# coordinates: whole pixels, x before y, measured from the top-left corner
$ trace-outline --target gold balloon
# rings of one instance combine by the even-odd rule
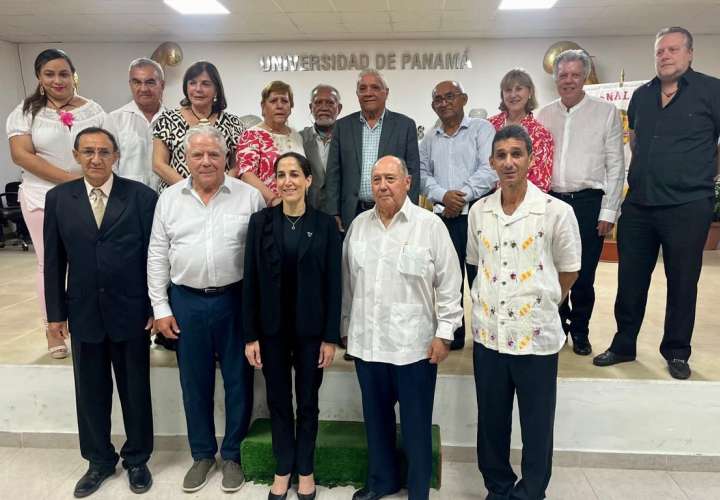
[[[591,60],[591,70],[586,80],[585,84],[597,84],[599,81],[596,71],[594,60],[585,49],[575,42],[571,41],[560,41],[551,45],[547,50],[543,58],[543,69],[549,74],[553,74],[554,63],[557,57],[563,52],[567,50],[581,50],[590,56]]]
[[[547,50],[543,58],[543,68],[548,74],[552,74],[555,60],[559,54],[567,50],[573,50],[582,49],[577,43],[570,41],[560,41],[551,45]]]
[[[183,53],[181,48],[176,42],[163,42],[153,53],[151,58],[163,66],[177,66],[183,59]]]

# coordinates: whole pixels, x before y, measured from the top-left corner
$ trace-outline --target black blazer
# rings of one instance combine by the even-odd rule
[[[48,321],[54,322],[69,320],[70,334],[82,342],[97,343],[108,337],[113,341],[125,341],[148,333],[143,328],[152,314],[147,287],[147,251],[157,195],[153,190],[136,181],[115,176],[101,226],[97,228],[83,178],[51,188],[46,197],[44,223],[44,276],[46,305]]]
[[[324,186],[323,211],[333,215],[340,215],[346,231],[356,215],[362,165],[362,136],[363,126],[360,120],[360,112],[356,112],[338,120],[335,125],[329,151]],[[401,158],[406,162],[409,174],[412,178],[411,190],[408,194],[412,202],[418,204],[420,185],[420,164],[416,125],[412,119],[402,114],[386,110],[382,128],[378,153],[378,159],[384,156],[391,155]]]
[[[301,240],[298,252],[297,279],[296,335],[304,337],[319,337],[326,342],[339,343],[341,300],[341,238],[334,218],[307,206],[302,230],[305,234]],[[245,342],[257,341],[261,336],[275,336],[280,334],[282,326],[281,310],[283,221],[282,204],[275,207],[264,209],[252,215],[250,219],[245,252],[243,285],[243,322]]]

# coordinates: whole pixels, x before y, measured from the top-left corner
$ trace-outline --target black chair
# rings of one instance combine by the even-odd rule
[[[28,230],[23,218],[18,198],[18,193],[20,182],[11,182],[6,184],[4,193],[0,193],[0,247],[4,247],[7,240],[5,240],[2,228],[6,222],[12,222],[15,226],[15,238],[10,239],[22,246],[23,251],[28,251],[29,247],[30,238]]]

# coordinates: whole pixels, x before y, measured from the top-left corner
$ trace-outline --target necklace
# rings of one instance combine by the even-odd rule
[[[677,87],[676,89],[671,92],[668,92],[662,91],[663,95],[667,98],[670,98],[675,95],[678,91]]]
[[[294,221],[287,215],[285,215],[286,220],[287,219],[291,226],[291,230],[295,231],[296,226],[300,221],[304,215],[305,214],[298,216],[297,216]]]
[[[209,115],[205,118],[200,118],[195,112],[192,107],[193,106],[190,106],[190,110],[194,117],[198,120],[198,124],[209,124],[210,122],[210,118],[214,113],[211,109],[211,111]]]
[[[57,111],[59,111],[70,105],[74,97],[75,96],[71,96],[69,100],[64,104],[60,105],[53,100],[53,99],[48,96],[46,98],[48,102],[50,102]]]

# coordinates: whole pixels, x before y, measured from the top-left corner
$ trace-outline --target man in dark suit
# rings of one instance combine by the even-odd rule
[[[316,209],[324,206],[324,193],[325,175],[331,140],[336,120],[342,109],[339,92],[334,87],[324,84],[318,84],[311,92],[310,110],[314,120],[314,124],[300,131],[303,141],[305,156],[310,162],[312,174],[312,183],[309,188],[308,195],[308,201],[311,206]]]
[[[111,365],[114,372],[122,408],[127,440],[119,453],[128,472],[130,490],[142,494],[152,486],[152,477],[146,465],[153,449],[153,433],[149,373],[149,333],[152,323],[152,314],[147,289],[146,269],[147,251],[157,195],[153,190],[140,183],[113,175],[112,168],[119,157],[116,139],[109,132],[92,126],[80,132],[75,139],[73,155],[82,168],[85,177],[56,186],[47,193],[44,224],[45,264],[45,285],[49,335],[61,339],[68,338],[68,321],[71,338],[80,447],[83,458],[89,461],[89,469],[76,485],[74,495],[79,498],[90,495],[98,489],[104,480],[113,475],[119,458],[110,440],[113,384],[111,376]]]
[[[337,217],[340,230],[348,228],[357,214],[374,207],[370,180],[372,168],[378,158],[389,155],[404,159],[412,180],[409,196],[414,203],[418,202],[420,183],[418,142],[415,122],[407,116],[387,110],[385,106],[389,90],[381,74],[375,70],[369,69],[361,72],[358,78],[356,91],[361,111],[353,113],[337,121],[331,142],[326,171],[324,211]]]

